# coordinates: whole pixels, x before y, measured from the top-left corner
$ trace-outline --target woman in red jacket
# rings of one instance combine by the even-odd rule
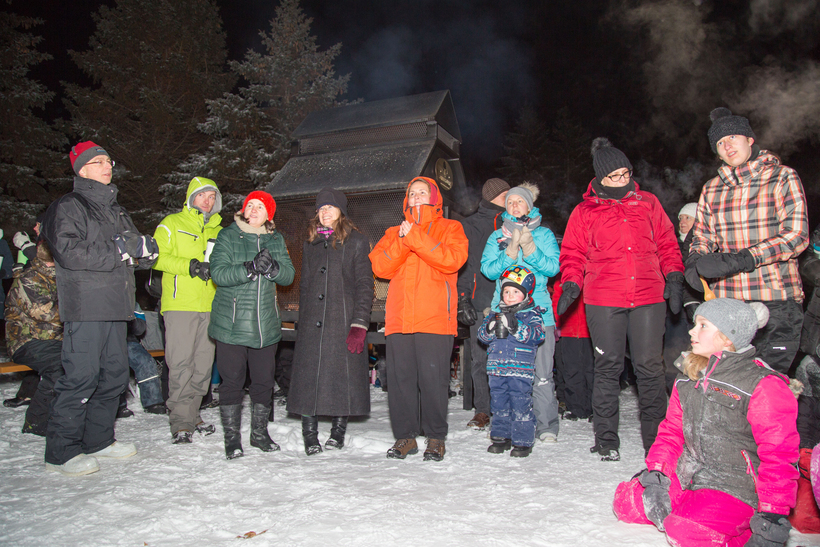
[[[620,378],[624,365],[627,338],[637,379],[643,447],[647,451],[656,437],[658,425],[664,417],[667,405],[662,351],[667,299],[673,313],[680,311],[683,286],[683,263],[672,224],[655,196],[639,188],[632,176],[632,165],[626,156],[606,139],[600,138],[592,142],[593,164],[596,176],[591,182],[583,200],[571,214],[563,240],[560,258],[563,292],[557,306],[557,314],[562,314],[583,290],[586,315],[595,353],[594,383],[592,400],[595,444],[590,451],[598,453],[603,461],[618,461],[620,444],[618,433]]]
[[[440,461],[445,453],[445,438],[448,430],[447,413],[450,358],[457,329],[457,272],[467,259],[468,241],[459,222],[443,218],[443,199],[435,181],[425,177],[417,177],[410,182],[404,202],[405,220],[398,227],[389,228],[370,254],[374,275],[390,280],[386,305],[385,331],[387,348],[388,400],[392,430],[397,440],[386,456],[401,459],[418,451],[415,437],[423,431],[428,438],[424,459]]]

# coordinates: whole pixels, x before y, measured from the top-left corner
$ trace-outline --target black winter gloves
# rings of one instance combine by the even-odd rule
[[[664,531],[663,521],[671,512],[671,501],[669,493],[669,488],[671,484],[671,480],[664,474],[659,471],[654,471],[644,470],[640,475],[639,480],[645,489],[642,495],[645,516],[661,531]]]
[[[493,321],[490,321],[487,327],[488,331],[492,331],[496,339],[505,339],[511,334],[516,334],[519,325],[514,313],[510,312],[511,313],[496,313]]]
[[[209,268],[209,263],[205,262],[201,262],[195,258],[191,260],[189,266],[189,273],[192,278],[197,277],[201,279],[206,282],[211,278]]]
[[[750,520],[750,527],[752,531],[752,535],[745,545],[745,547],[781,547],[785,546],[788,540],[791,526],[786,515],[766,512],[756,512]]]
[[[123,260],[130,258],[156,258],[159,252],[156,242],[152,236],[148,235],[141,235],[134,232],[126,231],[122,233],[115,235],[113,239]]]
[[[735,253],[712,253],[702,256],[697,262],[697,272],[703,277],[712,279],[729,277],[742,272],[747,273],[754,271],[756,267],[755,258],[747,248]]]
[[[557,305],[557,310],[558,315],[562,315],[572,304],[577,299],[580,294],[580,287],[574,282],[569,281],[562,284],[562,289],[563,291]]]
[[[678,314],[681,310],[683,301],[684,291],[683,283],[684,281],[684,275],[680,272],[671,272],[667,277],[664,291],[663,298],[668,301],[669,310],[674,314]]]
[[[465,294],[461,294],[458,298],[457,321],[462,324],[467,326],[471,326],[475,324],[479,318],[479,314],[473,305],[470,297]]]
[[[272,258],[268,249],[264,247],[251,261],[243,262],[247,272],[247,277],[254,280],[260,275],[264,276],[269,279],[273,279],[279,272],[279,265],[277,261]]]
[[[684,277],[691,288],[700,293],[704,293],[704,287],[697,269],[697,265],[700,259],[704,256],[696,253],[690,253],[685,262],[685,266]]]

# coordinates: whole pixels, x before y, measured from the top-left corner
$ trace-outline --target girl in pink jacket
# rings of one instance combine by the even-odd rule
[[[647,469],[617,487],[613,506],[616,516],[626,522],[653,524],[666,533],[669,543],[676,546],[711,545],[774,547],[787,544],[790,527],[787,517],[796,499],[799,437],[796,428],[797,404],[786,377],[774,372],[764,362],[754,359],[755,349],[750,344],[756,330],[766,324],[768,312],[765,306],[756,302],[750,305],[736,299],[720,298],[701,304],[696,311],[695,326],[690,332],[692,351],[683,353],[675,364],[686,376],[680,376],[675,384],[665,420],[660,424],[657,437],[646,458]]]

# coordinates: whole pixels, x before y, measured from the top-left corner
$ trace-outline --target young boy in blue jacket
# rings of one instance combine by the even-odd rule
[[[536,349],[545,337],[542,317],[543,309],[536,306],[531,298],[535,287],[535,276],[528,269],[518,265],[513,265],[502,273],[500,311],[487,316],[478,332],[479,340],[489,345],[487,367],[493,416],[490,436],[493,443],[487,450],[491,453],[500,454],[512,448],[511,457],[528,457],[535,442],[536,421],[532,404],[532,387]]]

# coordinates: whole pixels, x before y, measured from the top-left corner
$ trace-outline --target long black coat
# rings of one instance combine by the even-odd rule
[[[319,237],[313,242],[305,242],[303,249],[300,289],[299,321],[287,408],[288,412],[304,415],[346,416],[368,414],[370,410],[367,351],[355,355],[347,350],[346,339],[352,325],[369,326],[374,284],[367,237],[354,230],[343,244],[337,241],[335,250],[330,240]]]

